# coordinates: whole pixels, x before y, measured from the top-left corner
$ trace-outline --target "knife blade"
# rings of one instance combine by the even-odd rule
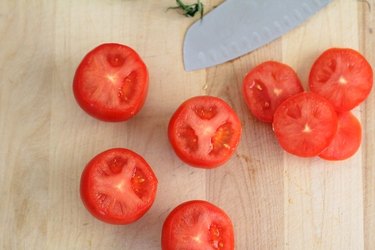
[[[190,71],[214,66],[236,58],[248,53],[274,40],[296,27],[328,4],[332,0],[227,0],[220,5],[201,19],[194,23],[188,30],[185,35],[183,50],[184,62],[185,71]]]

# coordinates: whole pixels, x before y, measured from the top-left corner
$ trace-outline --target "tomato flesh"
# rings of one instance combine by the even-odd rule
[[[126,120],[132,117],[140,111],[145,101],[148,88],[148,74],[146,66],[138,54],[132,48],[119,44],[102,44],[91,51],[85,56],[76,71],[73,84],[73,89],[76,100],[83,110],[100,120],[117,122]]]
[[[274,113],[277,107],[287,98],[298,93],[303,92],[303,88],[299,79],[294,70],[290,67],[288,65],[273,61],[267,61],[257,66],[247,73],[243,81],[243,87],[242,91],[247,105],[253,115],[260,120],[266,122],[272,122]]]
[[[309,84],[310,90],[328,99],[334,106],[337,111],[342,112],[351,110],[365,100],[371,90],[373,82],[373,72],[371,66],[363,56],[355,50],[340,48],[331,48],[320,55],[313,65],[309,77]]]
[[[118,148],[114,148],[97,155],[88,163],[83,172],[81,178],[81,198],[85,206],[92,215],[105,222],[113,224],[127,224],[133,222],[143,216],[151,206],[155,198],[157,187],[157,179],[151,168],[143,158],[134,152],[126,149]]]
[[[360,146],[361,142],[362,132],[361,125],[358,119],[350,112],[345,112],[338,114],[338,128],[334,138],[328,147],[324,151],[319,154],[319,158],[320,157],[327,160],[343,160],[348,158],[352,156],[356,153]]]
[[[230,250],[234,249],[234,236],[233,225],[230,219],[223,210],[208,202],[195,200],[183,203],[176,207],[168,216],[163,224],[162,235],[162,250],[181,250],[185,249],[194,250],[199,250],[203,249],[208,250],[212,249],[213,250]]]
[[[304,92],[293,96],[284,101],[276,110],[273,123],[273,128],[280,145],[288,152],[295,155],[305,157],[317,156],[320,153],[330,144],[337,130],[337,115],[332,104],[322,97],[313,93],[308,93]]]
[[[205,168],[211,168],[219,166],[228,160],[234,152],[239,142],[242,128],[239,119],[233,110],[222,100],[216,97],[206,96],[198,96],[185,101],[175,112],[170,121],[168,131],[169,139],[177,155],[184,161],[193,166]]]

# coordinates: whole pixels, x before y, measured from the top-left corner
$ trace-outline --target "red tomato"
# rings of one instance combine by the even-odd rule
[[[277,107],[288,97],[303,91],[303,88],[297,75],[293,69],[287,65],[273,61],[267,61],[257,66],[247,74],[243,81],[243,93],[246,104],[254,116],[260,120],[266,122],[272,122],[274,113]]]
[[[337,130],[337,115],[334,108],[330,102],[317,94],[304,92],[293,96],[284,101],[277,109],[274,116],[273,128],[280,145],[288,152],[295,155],[305,157],[317,156],[320,153],[330,144]]]
[[[210,96],[198,96],[187,100],[182,104],[173,115],[169,123],[168,132],[170,142],[177,155],[185,162],[195,167],[210,168],[216,167],[226,162],[233,154],[239,143],[241,132],[242,130],[240,120],[228,104],[221,99]]]
[[[162,242],[162,250],[207,250],[211,249],[230,250],[234,249],[234,232],[232,223],[230,219],[223,210],[208,202],[195,200],[186,202],[179,205],[168,215],[163,225],[161,242]]]
[[[326,98],[335,106],[336,110],[341,112],[350,110],[361,103],[369,94],[371,90],[373,82],[373,74],[371,66],[361,54],[354,50],[350,49],[332,48],[333,49],[326,50],[315,62],[312,67],[309,78],[309,82],[310,90]]]
[[[348,158],[355,154],[355,152],[359,149],[361,142],[362,132],[361,125],[357,118],[353,114],[349,112],[346,112],[338,114],[338,128],[335,136],[329,146],[323,151],[318,155],[322,158],[328,160],[343,160]]]
[[[146,213],[154,202],[157,189],[157,178],[148,164],[141,156],[130,150],[121,148],[114,148],[103,152],[94,157],[87,165],[84,170],[81,177],[80,192],[82,201],[90,213],[98,219],[111,224],[127,224],[136,221]]]
[[[120,121],[124,121],[134,116],[142,107],[146,98],[148,87],[148,72],[146,66],[138,54],[132,49],[124,45],[110,43],[112,44],[103,44],[90,51],[83,59],[76,71],[73,84],[73,89],[76,100],[83,110],[100,120],[116,122]]]

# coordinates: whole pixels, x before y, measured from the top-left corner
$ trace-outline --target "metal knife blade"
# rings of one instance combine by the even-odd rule
[[[233,59],[248,53],[268,43],[294,28],[303,22],[314,14],[328,4],[332,0],[226,0],[225,2],[196,22],[186,32],[183,51],[185,71],[190,71],[204,68],[216,65]]]

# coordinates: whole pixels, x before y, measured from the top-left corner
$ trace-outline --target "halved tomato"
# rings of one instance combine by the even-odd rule
[[[163,225],[161,242],[163,250],[208,250],[212,249],[229,250],[234,250],[234,234],[233,225],[227,214],[222,210],[216,206],[206,201],[195,200],[183,203],[176,207],[167,217]]]
[[[319,95],[312,93],[303,92],[289,98],[280,105],[275,112],[273,124],[273,129],[280,144],[286,151],[297,156],[308,157],[316,156],[324,150],[331,142],[337,130],[337,115],[333,106],[331,103]]]
[[[356,153],[360,146],[361,142],[362,132],[361,125],[358,119],[350,112],[338,113],[338,128],[335,136],[329,146],[323,151],[318,155],[322,158],[328,160],[343,160],[348,158],[352,156]]]
[[[87,165],[84,170],[81,177],[80,190],[81,198],[85,206],[92,215],[105,222],[113,224],[128,224],[137,220],[147,212],[153,203],[156,195],[158,181],[154,173],[149,165],[141,156],[130,150],[122,148],[114,148],[103,152],[94,157]]]
[[[189,99],[182,103],[173,115],[169,123],[168,134],[170,142],[177,155],[185,162],[195,167],[210,168],[216,167],[226,162],[232,155],[236,149],[239,143],[242,129],[239,118],[230,106],[226,102],[219,98],[210,96],[197,96]]]
[[[314,63],[309,76],[309,84],[310,90],[328,99],[334,106],[337,111],[342,112],[351,110],[365,100],[371,90],[373,83],[373,72],[371,66],[363,56],[358,52],[354,50],[345,48],[331,48],[322,53]]]
[[[140,57],[134,50],[127,46],[119,44],[109,43],[111,44],[103,44],[90,51],[83,59],[76,71],[73,84],[73,91],[76,99],[81,108],[94,117],[101,120],[115,122],[124,121],[132,117],[140,111],[146,99],[148,88],[148,72],[146,66]]]
[[[260,120],[266,122],[272,122],[274,113],[276,109],[286,98],[303,91],[303,88],[299,79],[295,71],[290,66],[274,61],[267,61],[257,66],[247,73],[243,81],[243,87],[242,91],[247,105],[253,115]]]

